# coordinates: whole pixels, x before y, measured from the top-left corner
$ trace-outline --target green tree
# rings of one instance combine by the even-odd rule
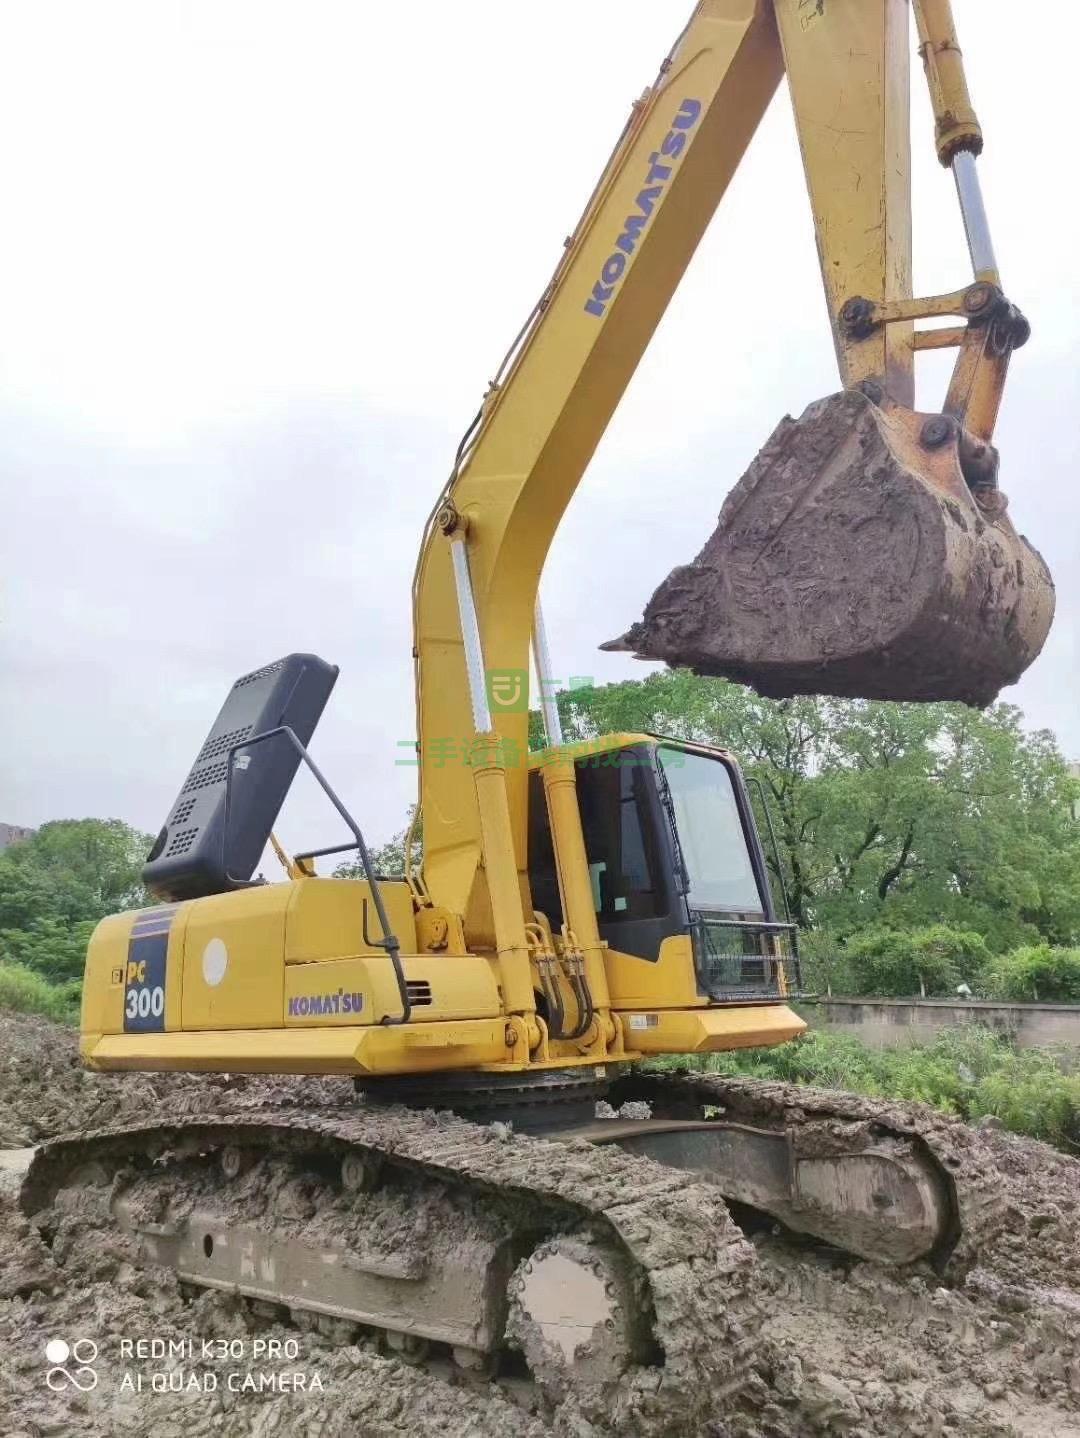
[[[55,981],[76,978],[82,974],[87,938],[96,922],[105,915],[148,902],[139,876],[152,839],[118,820],[83,819],[48,822],[33,836],[0,852],[0,959],[18,963]]]
[[[417,806],[410,805],[406,825],[384,844],[369,848],[376,876],[390,879],[403,877],[405,872],[405,848]],[[345,878],[365,878],[363,868],[358,856],[338,865],[333,872],[334,877]],[[422,836],[418,825],[418,831],[413,837],[411,864],[414,869],[420,868],[422,849]]]
[[[82,977],[88,943],[97,921],[93,919],[71,922],[55,917],[41,917],[32,920],[26,929],[0,929],[0,956],[6,962],[12,962],[33,970],[54,983]]]

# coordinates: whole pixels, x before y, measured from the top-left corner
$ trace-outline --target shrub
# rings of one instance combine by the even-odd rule
[[[978,978],[990,957],[985,941],[977,932],[938,924],[908,931],[884,928],[870,929],[849,939],[844,949],[844,967],[853,992],[861,994],[904,995],[915,994],[927,995],[952,993],[960,982]]]
[[[62,1023],[76,1023],[78,1016],[80,986],[77,982],[60,985],[53,984],[25,966],[0,960],[0,1008],[18,1012],[40,1014]]]
[[[1006,1039],[978,1027],[966,1025],[940,1033],[931,1045],[873,1051],[851,1036],[814,1030],[787,1044],[768,1049],[735,1051],[696,1058],[657,1061],[654,1067],[701,1068],[738,1075],[846,1090],[867,1095],[923,1102],[967,1120],[994,1114],[1012,1131],[1051,1142],[1071,1152],[1080,1144],[1080,1074],[1066,1073],[1053,1053],[1042,1050],[1015,1050]]]
[[[1053,948],[1048,943],[1016,949],[993,960],[988,973],[989,989],[995,996],[1020,1001],[1080,1002],[1080,949]]]
[[[843,992],[847,986],[845,969],[839,939],[832,933],[822,928],[800,931],[798,938],[801,974],[801,984],[804,991],[814,993]]]
[[[1051,1064],[1043,1068],[1029,1062],[1012,1069],[1007,1067],[989,1077],[979,1086],[971,1110],[972,1117],[988,1114],[997,1115],[1010,1130],[1047,1141],[1074,1153],[1080,1141],[1080,1075],[1064,1073]]]

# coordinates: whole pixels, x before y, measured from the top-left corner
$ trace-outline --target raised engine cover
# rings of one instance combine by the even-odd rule
[[[339,670],[312,654],[293,654],[236,680],[171,808],[142,872],[148,892],[165,901],[195,898],[243,887],[250,881],[301,759],[284,734],[233,755],[227,834],[225,830],[225,803],[229,751],[237,744],[280,726],[290,727],[306,747],[334,685]]]

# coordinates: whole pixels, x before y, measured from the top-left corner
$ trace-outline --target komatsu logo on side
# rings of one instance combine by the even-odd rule
[[[363,994],[359,992],[350,992],[340,989],[335,993],[319,994],[308,996],[291,997],[288,1002],[288,1017],[296,1017],[360,1013],[363,1007]]]
[[[600,275],[584,305],[585,312],[602,318],[622,277],[628,262],[657,205],[663,197],[667,183],[674,171],[676,161],[684,149],[690,132],[699,120],[702,108],[700,100],[688,98],[683,100],[659,151],[655,151],[649,156],[650,168],[645,177],[645,185],[636,198],[636,210],[626,217],[622,231],[615,242],[615,248],[602,267]]]

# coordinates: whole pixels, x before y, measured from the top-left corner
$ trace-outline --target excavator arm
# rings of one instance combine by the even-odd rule
[[[529,647],[541,569],[559,521],[784,72],[791,91],[843,391],[781,426],[726,503],[719,529],[695,563],[675,572],[652,600],[643,622],[612,646],[742,679],[769,693],[830,692],[901,698],[961,698],[984,702],[1026,667],[1041,646],[1052,615],[1052,585],[1039,557],[1011,528],[996,483],[996,457],[990,441],[1010,352],[1027,337],[1026,323],[1001,292],[973,163],[983,141],[968,97],[947,0],[913,0],[943,160],[956,174],[976,281],[948,296],[914,299],[911,274],[909,0],[703,0],[628,120],[555,272],[488,390],[426,529],[413,588],[424,875],[416,884],[422,903],[464,916],[468,942],[498,949],[509,1008],[530,1009],[525,915],[531,915],[525,864]],[[941,414],[918,415],[912,410],[915,350],[958,345],[957,366]],[[916,320],[952,314],[965,321],[957,328],[916,333]]]

